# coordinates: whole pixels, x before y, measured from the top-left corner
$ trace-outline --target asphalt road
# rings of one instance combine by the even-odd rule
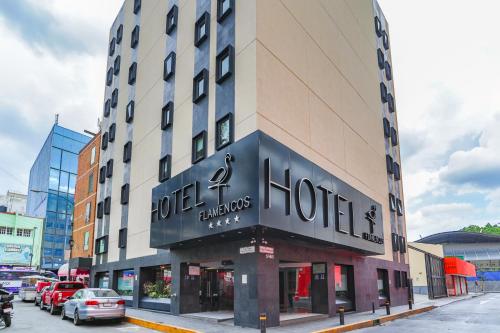
[[[436,332],[441,333],[449,332],[472,333],[476,332],[485,333],[496,333],[500,332],[500,294],[493,294],[493,293],[470,299],[452,303],[429,312],[404,319],[397,320],[381,326],[355,331],[362,333],[376,333],[380,332],[387,333],[432,333]]]
[[[92,331],[102,333],[147,333],[158,332],[127,323],[120,323],[100,322],[86,323],[81,326],[74,326],[71,320],[61,320],[60,315],[52,316],[46,311],[42,311],[32,303],[24,303],[18,300],[14,300],[14,315],[12,325],[10,328],[0,327],[0,332],[12,332],[47,333],[58,332],[62,333],[81,332],[90,332]]]

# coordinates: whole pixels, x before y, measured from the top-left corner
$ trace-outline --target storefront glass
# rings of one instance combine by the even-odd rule
[[[379,303],[380,305],[384,305],[387,300],[388,302],[389,298],[388,273],[387,270],[379,269],[377,271],[377,282],[379,298]]]
[[[202,268],[200,276],[200,303],[203,311],[233,310],[234,306],[234,271],[230,269],[210,269]]]
[[[116,289],[117,293],[127,300],[132,300],[133,298],[133,294],[135,275],[134,270],[122,270],[124,271],[119,271],[117,277],[117,287]]]
[[[97,282],[97,287],[100,288],[109,288],[109,273],[107,272],[103,273],[101,273],[97,274],[96,278]]]
[[[141,276],[141,301],[144,302],[165,303],[170,304],[171,288],[171,269],[170,265],[163,265],[161,266],[150,267],[142,269]]]
[[[280,312],[297,313],[307,313],[312,311],[311,294],[311,264],[280,264],[279,280],[280,286]]]
[[[349,311],[354,310],[354,284],[353,267],[345,265],[334,265],[334,271],[336,300],[337,310],[340,306],[344,307],[345,311]]]

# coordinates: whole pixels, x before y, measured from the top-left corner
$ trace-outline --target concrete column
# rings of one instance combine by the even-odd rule
[[[186,263],[180,263],[172,261],[172,287],[171,308],[171,313],[174,314],[201,312],[199,290],[200,292],[200,275],[189,275],[189,266],[197,266],[197,264],[190,263],[189,265]]]
[[[327,263],[322,262],[320,263],[312,263],[311,282],[311,292],[312,312],[316,313],[329,314],[328,289],[328,276]]]
[[[134,266],[134,270],[135,278],[134,276],[133,294],[133,298],[132,305],[134,308],[138,308],[141,295],[142,286],[141,279],[141,270],[140,266],[136,266],[135,268]]]
[[[336,314],[336,304],[335,283],[335,263],[331,262],[327,262],[327,282],[328,304],[328,312],[329,316],[335,316]]]

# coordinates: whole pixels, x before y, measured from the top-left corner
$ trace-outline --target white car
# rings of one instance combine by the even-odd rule
[[[23,302],[30,301],[35,301],[36,295],[37,295],[36,291],[36,287],[32,286],[28,287],[24,287],[20,288],[19,293],[19,297]]]

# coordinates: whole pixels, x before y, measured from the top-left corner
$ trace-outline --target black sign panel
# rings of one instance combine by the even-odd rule
[[[153,197],[151,221],[151,248],[165,248],[187,241],[243,228],[259,225],[294,234],[375,254],[384,254],[382,213],[381,206],[373,200],[268,136],[258,131],[220,151],[153,189]]]

